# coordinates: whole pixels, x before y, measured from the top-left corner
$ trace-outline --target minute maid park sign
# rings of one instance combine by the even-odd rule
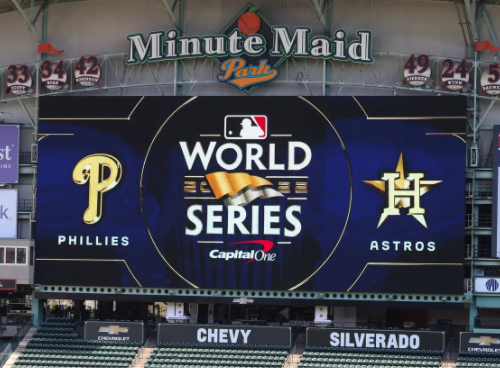
[[[286,26],[273,26],[261,13],[258,8],[249,3],[217,35],[197,36],[181,36],[177,28],[166,31],[159,30],[151,32],[147,39],[140,33],[127,36],[129,47],[126,63],[130,65],[141,63],[190,58],[213,57],[220,67],[219,81],[229,83],[249,94],[260,84],[272,81],[278,76],[277,67],[288,57],[320,58],[361,63],[373,63],[371,44],[372,40],[371,30],[357,30],[357,38],[349,42],[347,32],[341,28],[335,31],[332,38],[321,36],[310,37],[311,27],[297,27],[292,31]]]

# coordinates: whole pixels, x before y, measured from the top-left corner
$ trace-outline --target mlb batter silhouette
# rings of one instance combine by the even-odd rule
[[[240,137],[250,139],[254,139],[264,135],[264,133],[262,129],[250,119],[248,118],[244,118],[241,124],[242,128],[240,132]]]

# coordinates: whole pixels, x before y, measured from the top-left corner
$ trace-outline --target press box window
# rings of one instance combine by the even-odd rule
[[[17,248],[17,256],[16,263],[19,264],[26,264],[26,248]]]
[[[16,262],[15,253],[16,255],[16,248],[6,248],[6,262],[4,263],[11,264],[15,264]]]
[[[13,248],[15,247],[0,247],[0,264],[27,264],[27,248],[23,247]]]

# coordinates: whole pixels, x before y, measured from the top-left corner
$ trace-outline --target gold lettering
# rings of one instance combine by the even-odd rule
[[[203,193],[210,193],[211,191],[209,187],[207,182],[206,181],[202,181],[204,182],[201,182],[200,187],[200,191]]]
[[[88,207],[84,213],[83,218],[84,222],[89,225],[97,223],[100,219],[102,215],[102,211],[103,193],[113,189],[120,181],[122,174],[122,165],[115,157],[105,154],[94,154],[86,157],[78,162],[73,171],[73,179],[76,184],[83,185],[89,182],[89,202]],[[105,179],[105,168],[109,168],[109,177]]]
[[[186,181],[185,183],[184,192],[189,193],[195,193],[196,191],[196,182],[192,181]]]
[[[295,193],[308,193],[307,186],[307,182],[296,182],[295,191]]]
[[[278,191],[281,193],[290,193],[290,182],[278,182]]]

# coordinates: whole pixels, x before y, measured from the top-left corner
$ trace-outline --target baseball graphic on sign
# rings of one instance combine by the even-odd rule
[[[249,35],[254,34],[258,32],[261,26],[261,21],[259,15],[255,13],[258,11],[258,7],[253,7],[247,12],[241,15],[238,21],[238,27],[244,35]]]

